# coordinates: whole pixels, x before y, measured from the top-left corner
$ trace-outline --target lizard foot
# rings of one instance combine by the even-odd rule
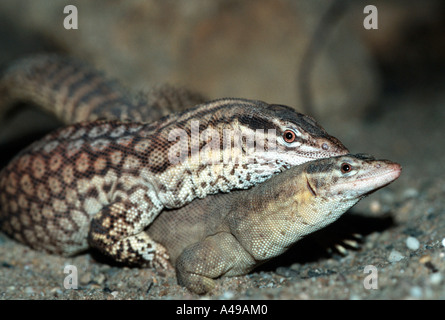
[[[155,252],[154,257],[152,262],[152,266],[156,269],[174,269],[169,261],[169,256],[165,247],[157,243],[155,248]]]
[[[189,290],[195,293],[200,295],[205,294],[211,291],[215,288],[216,284],[215,280],[211,278],[204,276],[196,274],[191,273],[187,273],[185,270],[181,270],[181,268],[177,268],[177,276],[179,285],[186,287]]]

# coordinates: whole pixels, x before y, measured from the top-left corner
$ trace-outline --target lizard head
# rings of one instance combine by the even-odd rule
[[[339,140],[329,134],[312,118],[302,114],[287,106],[270,104],[260,101],[237,98],[224,98],[198,105],[184,113],[167,117],[159,121],[155,130],[163,133],[152,138],[159,145],[166,145],[163,157],[157,157],[159,165],[150,170],[159,173],[169,169],[177,176],[177,167],[171,164],[183,165],[195,176],[196,181],[205,179],[201,185],[205,185],[206,189],[200,188],[201,195],[234,189],[245,189],[269,179],[273,175],[297,165],[313,160],[347,154],[348,150]]]
[[[312,160],[348,154],[348,149],[336,138],[328,134],[324,128],[311,117],[297,112],[288,106],[258,102],[261,107],[241,115],[238,120],[241,130],[247,134],[252,134],[255,138],[255,148],[254,158],[260,161],[262,160],[271,163],[281,163],[286,168],[304,163]],[[261,144],[264,140],[264,150],[261,149]]]
[[[327,219],[328,223],[337,218],[363,198],[373,192],[389,184],[395,180],[400,176],[402,168],[399,164],[388,160],[377,160],[370,156],[361,154],[342,156],[305,163],[303,184],[305,183],[311,198],[310,202],[315,204],[314,210],[308,207],[306,211],[308,220],[320,220]]]
[[[228,220],[231,232],[246,250],[259,261],[273,257],[284,252],[287,248],[300,239],[328,225],[333,222],[365,196],[385,186],[398,178],[401,172],[401,165],[387,160],[378,160],[361,155],[347,155],[323,159],[315,160],[292,168],[277,175],[265,182],[256,186],[251,192],[254,196],[242,198],[242,206],[235,207]]]

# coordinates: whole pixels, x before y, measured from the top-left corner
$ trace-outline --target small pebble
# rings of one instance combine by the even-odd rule
[[[415,286],[410,289],[410,295],[414,298],[418,299],[422,298],[423,292],[422,294],[422,289],[420,287],[416,286]]]
[[[431,256],[428,255],[424,255],[420,257],[419,261],[420,263],[425,264],[431,262]]]
[[[442,246],[445,247],[445,238],[443,238],[442,241]]]
[[[80,281],[83,284],[87,284],[91,281],[92,277],[92,273],[91,272],[87,272],[85,273],[81,276]]]
[[[34,288],[30,287],[26,287],[25,289],[25,293],[29,295],[31,295],[35,294],[35,292]]]
[[[281,276],[288,278],[293,277],[297,277],[299,274],[299,272],[290,268],[286,267],[279,267],[276,269],[276,273]]]
[[[411,236],[407,238],[406,243],[407,247],[411,250],[415,251],[419,249],[420,245],[420,243],[417,239],[417,238]]]
[[[407,199],[410,198],[414,198],[418,196],[419,194],[418,190],[414,188],[409,188],[405,190],[404,190],[403,194],[403,198]]]
[[[57,287],[55,287],[51,289],[50,292],[50,293],[54,294],[58,294],[59,295],[63,294],[63,290],[62,292],[61,288]]]
[[[223,293],[222,298],[225,299],[230,300],[234,298],[234,293],[231,291],[227,291]]]
[[[372,200],[370,204],[370,209],[372,213],[377,213],[381,212],[382,208],[381,203],[377,200]]]
[[[95,277],[94,278],[93,280],[97,282],[99,284],[104,284],[102,283],[106,280],[106,276],[102,273],[101,273]]]
[[[404,257],[401,253],[395,250],[392,250],[388,258],[388,261],[391,262],[397,262],[403,259]]]
[[[443,278],[442,275],[438,272],[431,274],[429,279],[431,284],[434,285],[439,285],[442,281]]]

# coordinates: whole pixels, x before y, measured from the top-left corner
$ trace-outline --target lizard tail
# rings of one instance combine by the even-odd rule
[[[206,97],[186,89],[165,85],[154,86],[144,93],[134,96],[115,81],[107,79],[104,74],[85,64],[75,59],[54,54],[43,54],[31,56],[14,61],[5,71],[0,78],[0,119],[18,103],[23,102],[32,104],[45,111],[65,124],[70,124],[83,121],[93,121],[99,119],[112,119],[125,120],[129,119],[140,122],[152,122],[170,113],[183,111],[187,108],[200,104],[208,100]]]
[[[34,104],[63,122],[67,124],[87,120],[93,120],[104,113],[113,113],[115,109],[121,107],[128,108],[131,104],[124,91],[117,83],[107,80],[100,72],[93,70],[76,60],[55,55],[42,54],[24,58],[15,61],[4,71],[0,79],[0,118],[18,103],[23,102]]]

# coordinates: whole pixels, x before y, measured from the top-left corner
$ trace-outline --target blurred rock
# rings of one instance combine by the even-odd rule
[[[206,1],[202,0],[174,1],[123,1],[111,0],[81,1],[5,0],[0,2],[0,20],[22,33],[40,37],[56,49],[90,62],[135,90],[162,82],[186,86],[213,98],[229,96],[243,97],[290,105],[314,115],[328,128],[363,116],[364,110],[372,104],[378,93],[378,78],[370,55],[357,34],[357,30],[362,29],[363,8],[349,7],[334,25],[326,27],[326,43],[321,43],[314,57],[314,66],[309,68],[310,94],[314,104],[313,110],[304,110],[297,87],[297,77],[303,55],[330,2],[309,0],[300,1],[284,0],[229,1],[225,0]],[[63,25],[63,7],[69,4],[77,6],[79,18],[79,30],[64,30]],[[29,37],[17,37],[19,42],[6,44],[14,55],[6,58],[14,58],[21,49],[11,49],[11,46],[22,46],[27,54],[33,50],[27,46]],[[7,37],[8,42],[15,37]]]

